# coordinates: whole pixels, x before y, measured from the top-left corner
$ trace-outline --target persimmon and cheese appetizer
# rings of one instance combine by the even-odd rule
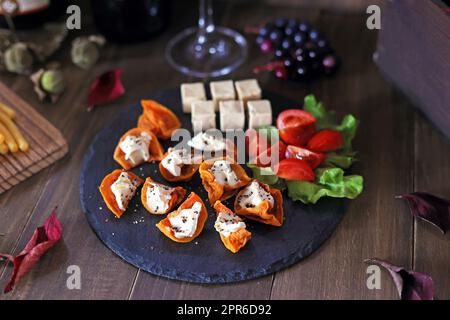
[[[214,227],[219,234],[222,241],[226,248],[230,250],[231,252],[236,253],[251,239],[251,233],[246,229],[246,225],[244,221],[230,209],[224,205],[220,201],[216,201],[214,205],[214,209],[216,210],[217,216]]]
[[[281,226],[283,223],[283,201],[281,192],[277,189],[270,189],[268,185],[262,183],[256,180],[254,180],[239,192],[236,197],[234,207],[236,214],[267,224],[275,226]]]
[[[190,180],[195,173],[197,171],[202,160],[202,155],[193,155],[191,151],[186,149],[178,149],[170,148],[161,161],[159,165],[160,172],[163,177],[168,181],[174,182],[181,181],[186,181]]]
[[[199,196],[192,191],[189,196],[180,206],[177,210],[168,214],[166,218],[160,221],[156,226],[162,233],[175,242],[185,243],[194,240],[202,231],[208,215],[205,205]]]
[[[181,187],[177,187],[173,188],[156,182],[151,179],[152,178],[147,178],[143,186],[141,194],[141,199],[142,203],[146,210],[152,214],[159,215],[165,214],[173,210],[184,198],[186,194],[186,190]]]
[[[118,218],[120,218],[127,208],[130,201],[134,196],[139,186],[143,184],[143,180],[131,172],[123,171],[125,170],[116,169],[104,178],[99,187],[102,197],[110,211]]]
[[[125,133],[121,138],[114,152],[114,159],[126,170],[133,168],[145,162],[158,161],[162,159],[164,154],[164,151],[157,138],[152,132],[141,128],[133,128]]]
[[[200,174],[202,181],[204,187],[208,193],[208,197],[211,204],[213,204],[219,200],[225,200],[231,197],[236,193],[238,189],[248,184],[251,180],[247,175],[244,169],[230,158],[223,157],[221,158],[208,159],[200,165]]]
[[[145,129],[154,133],[158,138],[163,139],[170,139],[173,132],[177,129],[181,128],[181,123],[177,116],[168,108],[153,100],[142,100],[141,105],[143,109],[143,113],[138,120],[138,127]]]

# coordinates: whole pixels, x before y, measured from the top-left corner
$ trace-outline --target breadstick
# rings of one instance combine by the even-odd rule
[[[0,134],[0,144],[4,143],[5,139],[4,135],[1,133]]]
[[[5,138],[5,142],[11,152],[13,152],[13,153],[18,151],[18,146],[13,137],[5,126],[0,121],[0,132]]]
[[[9,116],[7,117],[14,118],[16,114],[16,113],[13,109],[6,105],[0,102],[0,110],[4,112],[4,113]]]
[[[30,148],[28,143],[20,131],[17,127],[8,116],[7,117],[4,113],[0,112],[0,122],[1,122],[5,125],[12,135],[17,143],[21,151],[26,151]]]
[[[7,154],[9,150],[7,145],[4,143],[0,143],[0,153],[1,155],[5,155]]]

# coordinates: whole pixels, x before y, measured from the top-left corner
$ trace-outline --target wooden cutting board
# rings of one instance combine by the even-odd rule
[[[59,130],[57,129],[43,117],[32,107],[4,84],[0,82],[0,101],[14,109],[17,113],[14,122],[20,129],[30,144],[30,149],[26,152],[9,153],[5,156],[0,155],[0,194],[11,188],[27,178],[54,163],[65,155],[68,151],[68,146],[66,141]]]

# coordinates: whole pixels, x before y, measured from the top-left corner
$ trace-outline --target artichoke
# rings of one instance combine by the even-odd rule
[[[20,74],[25,74],[31,71],[34,60],[33,56],[27,46],[23,43],[15,43],[4,52],[4,65],[8,71]]]
[[[51,94],[61,94],[65,87],[63,73],[59,70],[47,70],[42,73],[40,80],[40,84],[43,90]]]
[[[97,43],[86,37],[80,37],[75,39],[72,43],[71,55],[72,61],[74,64],[86,70],[92,67],[98,60],[100,55],[99,46]]]

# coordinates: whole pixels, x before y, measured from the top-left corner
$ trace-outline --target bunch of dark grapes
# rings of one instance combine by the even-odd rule
[[[260,27],[256,41],[263,53],[272,53],[274,56],[273,61],[264,67],[256,68],[256,71],[267,70],[273,71],[276,77],[282,79],[290,79],[296,81],[306,81],[322,75],[331,75],[335,73],[339,66],[339,59],[334,52],[328,41],[319,31],[309,24],[292,19],[278,18],[275,22],[266,24]]]

